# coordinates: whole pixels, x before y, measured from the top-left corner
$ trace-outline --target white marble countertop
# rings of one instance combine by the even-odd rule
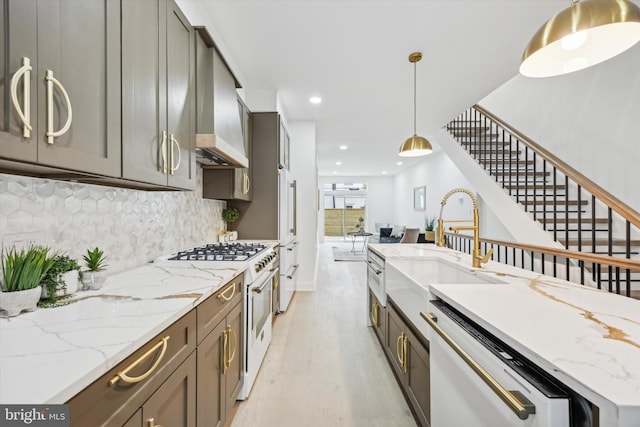
[[[430,293],[448,302],[549,373],[600,407],[601,426],[640,426],[640,301],[491,261],[480,269],[472,269],[470,256],[432,245],[372,244],[371,248],[385,257],[388,265],[401,272],[417,285],[427,289]],[[431,281],[426,264],[426,258],[436,258],[460,265],[468,272],[498,283],[461,284],[457,283],[436,284]],[[424,310],[437,310],[431,305],[424,301]]]
[[[243,262],[238,268],[202,268],[186,262],[178,266],[166,266],[151,264],[109,276],[100,290],[79,292],[74,295],[75,303],[57,308],[42,308],[10,318],[0,318],[0,404],[36,404],[65,402],[193,308],[246,268]]]

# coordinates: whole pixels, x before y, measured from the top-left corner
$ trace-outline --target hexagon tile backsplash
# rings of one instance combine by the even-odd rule
[[[39,232],[43,238],[42,243],[79,260],[88,248],[99,247],[104,250],[108,257],[109,271],[113,273],[142,265],[159,256],[197,245],[218,240],[218,233],[226,228],[221,214],[226,205],[225,201],[202,199],[202,172],[198,169],[196,191],[144,191],[0,174],[0,238],[7,234],[27,232]]]

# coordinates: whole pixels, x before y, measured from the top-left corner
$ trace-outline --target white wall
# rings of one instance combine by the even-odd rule
[[[475,190],[449,158],[442,151],[426,156],[424,161],[404,172],[396,175],[394,186],[394,203],[395,207],[394,224],[402,225],[424,229],[424,216],[438,216],[440,211],[440,203],[446,193],[454,188],[462,187]],[[473,218],[468,210],[472,208],[470,198],[461,194],[453,196],[448,202],[443,215],[444,218],[456,219]],[[426,186],[426,198],[425,211],[414,211],[413,198],[414,187]],[[463,203],[457,202],[460,196]]]
[[[393,201],[394,185],[394,177],[390,176],[335,176],[323,176],[319,178],[319,189],[321,197],[321,203],[323,203],[323,189],[325,184],[340,183],[350,183],[359,182],[366,183],[367,187],[366,197],[365,230],[375,230],[375,222],[387,222],[392,223],[394,216],[394,205]],[[323,212],[324,206],[322,206],[318,216],[318,231],[319,241],[324,242],[324,216]]]
[[[299,242],[298,257],[299,264],[297,290],[314,290],[317,253],[317,186],[316,133],[315,123],[302,121],[290,121],[287,125],[290,137],[290,147],[291,173],[297,184],[297,234]]]
[[[640,169],[637,164],[640,157],[640,146],[638,140],[640,133],[640,75],[638,67],[640,60],[640,44],[606,62],[584,70],[563,76],[540,79],[532,79],[518,75],[478,103],[483,106],[559,157],[586,176],[635,209],[640,211],[640,194],[637,190],[637,184],[640,180]]]

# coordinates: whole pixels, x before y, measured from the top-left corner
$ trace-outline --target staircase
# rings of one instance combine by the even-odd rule
[[[621,202],[542,147],[502,121],[480,106],[475,105],[446,126],[449,133],[515,200],[559,242],[567,249],[626,258],[640,258],[640,214]],[[625,293],[630,297],[635,289],[640,290],[640,273],[599,268],[595,265],[582,265],[595,286],[613,291],[622,283],[626,289]]]

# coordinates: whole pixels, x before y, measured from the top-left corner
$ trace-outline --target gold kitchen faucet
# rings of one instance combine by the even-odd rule
[[[441,202],[441,208],[438,223],[438,237],[436,245],[440,247],[444,246],[444,222],[473,222],[473,225],[448,227],[449,229],[455,233],[466,230],[472,230],[474,234],[474,239],[472,255],[472,267],[476,268],[480,268],[482,264],[488,262],[494,249],[490,249],[488,253],[483,257],[480,253],[479,236],[479,223],[478,204],[477,199],[473,193],[469,190],[464,188],[455,188],[447,193]],[[444,207],[446,204],[449,197],[457,193],[463,193],[469,196],[473,203],[473,219],[463,220],[443,220],[442,215]]]

